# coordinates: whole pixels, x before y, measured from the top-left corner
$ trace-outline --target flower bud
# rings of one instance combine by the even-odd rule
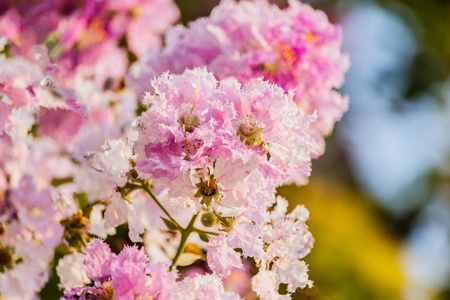
[[[207,227],[211,227],[215,225],[217,221],[217,218],[214,213],[210,212],[206,212],[202,214],[201,218],[201,222],[203,226]]]

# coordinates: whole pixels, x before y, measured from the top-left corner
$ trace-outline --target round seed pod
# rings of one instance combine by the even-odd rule
[[[214,213],[210,212],[206,212],[204,213],[203,213],[200,220],[202,224],[206,227],[212,227],[216,224],[217,220],[217,218]]]

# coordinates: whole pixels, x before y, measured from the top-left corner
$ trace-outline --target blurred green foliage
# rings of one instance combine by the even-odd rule
[[[310,269],[310,278],[318,289],[307,291],[298,291],[298,299],[331,299],[335,300],[384,299],[401,299],[400,295],[403,281],[402,274],[398,261],[399,240],[389,232],[375,212],[362,196],[347,186],[336,181],[315,176],[305,187],[288,186],[279,188],[279,194],[287,198],[290,203],[289,209],[293,209],[298,204],[304,204],[310,212],[310,219],[307,223],[315,239],[315,244],[313,250],[305,259]]]

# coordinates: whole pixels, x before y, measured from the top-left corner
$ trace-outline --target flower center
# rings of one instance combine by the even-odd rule
[[[241,123],[238,130],[238,135],[239,133],[241,142],[245,142],[246,145],[256,146],[264,143],[261,132],[264,128],[264,125],[258,123],[258,121],[253,116],[249,115],[245,116],[245,122]]]
[[[289,45],[278,42],[275,42],[273,50],[277,56],[277,60],[274,62],[266,62],[257,67],[264,69],[271,75],[275,73],[280,70],[284,70],[292,68],[296,64],[298,60],[298,56],[296,52]]]
[[[217,188],[218,188],[216,180],[213,178],[212,178],[208,180],[201,189],[203,195],[208,196],[212,196],[217,192]]]
[[[80,249],[85,246],[85,245],[90,238],[87,232],[89,225],[89,221],[86,217],[85,218],[80,210],[72,216],[62,220],[60,223],[65,229],[63,238],[68,242],[69,246],[76,249]]]
[[[195,155],[197,151],[203,144],[202,140],[196,139],[194,141],[188,142],[185,139],[184,144],[182,147],[184,151],[188,156],[191,155]]]
[[[196,104],[198,95],[197,93],[197,89],[195,88],[194,87],[195,93],[194,103],[189,113],[186,114],[186,113],[181,116],[178,120],[178,121],[181,125],[183,128],[184,132],[190,132],[194,129],[193,128],[197,126],[199,121],[198,117],[193,114]]]
[[[216,180],[212,175],[207,181],[201,180],[200,182],[195,185],[198,189],[194,196],[198,198],[201,197],[201,203],[207,206],[208,207],[210,206],[212,202],[212,198],[215,198],[216,200],[220,200],[221,195],[220,195],[217,181]]]
[[[289,46],[285,44],[283,44],[277,43],[276,48],[280,54],[280,63],[282,66],[286,66],[291,67],[295,64],[297,60],[297,56],[294,50]]]
[[[0,269],[3,269],[8,268],[12,266],[13,260],[11,253],[11,249],[4,247],[6,246],[0,245]]]
[[[185,114],[178,119],[178,121],[182,126],[184,125],[186,131],[188,132],[192,132],[194,128],[195,127],[197,126],[199,121],[198,117],[192,114]]]

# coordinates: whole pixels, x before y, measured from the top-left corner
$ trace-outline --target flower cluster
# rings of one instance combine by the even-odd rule
[[[176,7],[171,1],[147,0],[124,4],[119,1],[21,1],[2,4],[0,19],[0,239],[0,294],[8,299],[33,299],[50,277],[50,264],[56,248],[66,248],[62,253],[83,247],[92,235],[103,237],[115,233],[114,229],[105,229],[102,213],[106,206],[100,203],[87,213],[91,204],[107,200],[113,195],[116,184],[123,184],[130,166],[123,148],[126,141],[122,140],[136,115],[137,102],[134,93],[127,89],[118,87],[130,63],[151,47],[156,48],[161,44],[160,35],[179,17]],[[111,152],[120,153],[122,161],[114,157],[114,166],[107,161]],[[96,150],[105,154],[101,158],[95,155]],[[145,31],[147,39],[141,37],[140,31]]]
[[[346,108],[346,99],[334,91],[341,86],[348,61],[340,51],[340,29],[329,22],[323,13],[294,1],[284,11],[264,0],[224,1],[206,18],[198,19],[187,26],[171,26],[178,16],[176,6],[169,0],[135,0],[31,1],[8,2],[0,8],[0,193],[0,295],[9,299],[34,299],[50,277],[50,266],[54,264],[66,299],[240,299],[251,295],[266,299],[288,299],[296,289],[311,285],[303,259],[310,251],[314,241],[305,223],[309,216],[305,207],[299,206],[288,213],[286,200],[276,195],[276,188],[289,183],[305,184],[311,171],[311,161],[323,152],[323,136],[328,133]],[[108,237],[117,242],[124,227],[128,233],[127,240],[114,244],[139,243],[144,246],[111,247],[103,241]],[[278,294],[280,285],[286,285],[287,294]],[[160,37],[167,30],[164,48]]]
[[[116,0],[82,1],[50,0],[48,1],[21,1],[17,4],[11,2],[1,9],[6,9],[0,21],[0,34],[19,45],[21,52],[37,44],[45,43],[49,50],[50,56],[58,61],[62,77],[66,80],[76,74],[81,74],[86,77],[91,76],[97,76],[97,83],[116,84],[126,71],[128,63],[128,56],[139,57],[150,48],[157,49],[162,45],[160,36],[178,17],[179,12],[170,0],[150,0],[122,1]]]
[[[144,56],[131,68],[130,83],[140,94],[148,90],[148,81],[153,77],[169,70],[174,73],[181,73],[187,68],[206,66],[219,79],[235,76],[241,84],[262,76],[267,80],[280,86],[287,92],[295,88],[294,101],[308,114],[317,113],[318,120],[309,129],[321,145],[320,154],[324,151],[323,136],[329,134],[346,109],[348,100],[335,91],[343,84],[345,72],[349,66],[348,57],[341,53],[341,32],[339,27],[330,24],[325,14],[297,1],[290,1],[288,8],[282,10],[266,1],[242,1],[237,3],[233,0],[226,0],[214,9],[208,18],[202,18],[190,23],[188,27],[176,26],[167,32],[165,47],[159,51],[151,51]]]
[[[211,185],[219,185],[222,189],[230,190],[258,169],[268,183],[277,186],[295,180],[295,175],[308,176],[310,158],[318,147],[308,132],[309,125],[315,118],[304,114],[295,104],[292,99],[293,95],[284,93],[283,89],[260,79],[255,79],[242,86],[235,80],[217,82],[213,74],[204,69],[186,70],[182,75],[172,75],[167,73],[152,81],[154,95],[147,94],[143,102],[149,108],[139,119],[137,129],[139,136],[134,147],[136,154],[136,169],[141,176],[145,178],[147,173],[151,179],[181,180],[185,182],[195,175],[188,171],[202,173],[197,183],[205,183],[204,187],[199,187],[205,197],[216,196],[214,191],[205,191],[208,187],[205,182],[210,179]],[[221,203],[232,201],[224,198]]]
[[[68,282],[72,280],[76,282],[81,274],[85,279],[84,286],[71,289],[65,292],[66,299],[73,300],[80,298],[85,299],[97,298],[110,299],[114,298],[123,299],[204,299],[208,298],[229,299],[240,299],[236,293],[224,291],[222,283],[218,277],[207,275],[198,275],[192,278],[188,277],[176,282],[178,276],[175,271],[169,271],[167,263],[149,263],[148,258],[142,249],[139,250],[136,246],[126,247],[117,255],[113,253],[105,243],[95,238],[88,245],[80,256],[83,260],[71,260],[62,265],[72,264],[72,266],[82,271],[77,274],[72,274],[70,268],[65,268],[59,272],[59,276]]]

